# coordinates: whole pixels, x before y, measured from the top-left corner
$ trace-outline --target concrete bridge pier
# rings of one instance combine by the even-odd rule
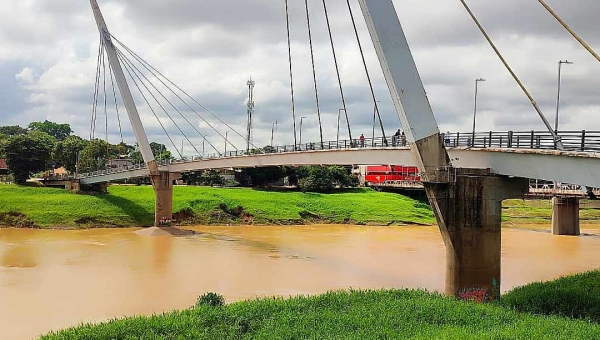
[[[500,296],[501,270],[501,226],[502,200],[510,198],[516,198],[528,192],[528,180],[478,174],[471,169],[450,169],[455,172],[454,180],[449,183],[425,183],[429,199],[437,202],[436,216],[446,248],[446,294],[461,299],[483,302],[497,300]],[[483,170],[479,173],[487,172]]]
[[[152,185],[154,189],[156,199],[155,202],[155,220],[154,227],[163,227],[172,225],[173,211],[173,185],[174,181],[181,178],[180,173],[173,173],[162,171],[150,175]]]
[[[553,235],[557,235],[580,236],[579,204],[579,198],[575,197],[565,197],[557,196],[552,198],[552,206],[553,210],[552,215],[552,229]]]

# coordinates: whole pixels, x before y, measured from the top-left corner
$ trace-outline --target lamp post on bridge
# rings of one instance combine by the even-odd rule
[[[271,147],[274,147],[274,136],[277,131],[277,125],[278,123],[276,119],[275,123],[272,124],[272,128],[271,141]]]
[[[341,112],[345,110],[343,108],[338,110],[337,123],[337,129],[336,148],[340,147],[339,146],[340,127],[340,124]]]
[[[299,141],[300,147],[301,149],[302,141],[302,132],[303,124],[303,120],[307,118],[303,116],[302,116],[300,120],[300,126]]]
[[[556,108],[555,123],[555,133],[558,133],[559,119],[560,96],[561,86],[561,75],[562,65],[565,64],[569,64],[567,65],[573,64],[573,62],[566,60],[565,61],[559,60],[558,65],[558,81],[557,102]]]
[[[478,86],[479,82],[485,82],[486,80],[482,78],[479,78],[475,80],[475,95],[474,106],[473,125],[471,145],[472,146],[476,145],[475,144],[475,140],[476,122],[477,105],[478,91]]]
[[[374,104],[373,113],[373,117],[372,134],[372,147],[374,147],[375,141],[375,128],[376,120],[377,106],[378,105]],[[380,103],[380,101],[377,101],[377,103]]]

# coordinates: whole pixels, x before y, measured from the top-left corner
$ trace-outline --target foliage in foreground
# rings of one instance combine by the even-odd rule
[[[280,192],[246,189],[225,189],[201,187],[176,187],[174,193],[174,212],[186,212],[186,216],[193,215],[192,223],[205,224],[242,223],[240,217],[231,215],[231,211],[239,211],[252,216],[255,224],[301,224],[306,222],[375,224],[382,225],[393,223],[420,224],[435,224],[432,212],[427,205],[400,195],[378,192],[368,189],[362,189],[325,195],[299,192]],[[22,187],[11,185],[0,185],[0,227],[2,223],[2,214],[15,213],[22,215],[40,227],[141,226],[151,225],[153,221],[154,201],[154,194],[151,186],[113,186],[109,188],[109,194],[93,196],[83,195],[75,195],[60,189]],[[229,216],[230,220],[223,220],[215,217],[216,212]]]
[[[538,316],[521,313],[490,304],[465,303],[422,291],[392,290],[388,291],[373,291],[333,292],[313,297],[297,297],[289,299],[274,298],[242,302],[215,308],[205,304],[192,309],[148,317],[137,317],[107,322],[99,325],[86,325],[43,336],[42,340],[77,339],[237,339],[385,339],[389,338],[406,339],[600,339],[600,325],[556,317]]]
[[[548,315],[555,315],[588,320],[593,322],[600,323],[600,271],[589,272],[565,277],[553,281],[534,283],[517,288],[502,297],[501,304],[504,306],[525,312]]]

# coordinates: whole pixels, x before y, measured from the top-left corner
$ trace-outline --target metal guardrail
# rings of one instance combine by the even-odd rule
[[[262,154],[274,154],[326,150],[331,150],[392,147],[399,148],[407,147],[407,142],[405,138],[393,136],[384,139],[383,137],[333,141],[311,142],[294,145],[268,146],[260,150],[235,150],[220,154],[210,154],[204,157],[194,156],[191,160],[183,159],[164,160],[157,162],[159,166],[225,158],[244,157]],[[464,133],[446,133],[441,135],[446,147],[499,148],[509,148],[543,150],[557,150],[556,145],[552,136],[548,131],[515,131],[497,132],[492,131],[488,132]],[[600,131],[561,131],[557,132],[566,151],[589,152],[600,152]],[[147,168],[145,164],[128,166],[82,174],[78,175],[78,179],[102,176]]]
[[[400,138],[391,137],[387,138],[380,137],[375,139],[369,138],[365,138],[362,142],[360,139],[323,142],[323,145],[319,142],[310,142],[296,145],[268,146],[260,150],[235,150],[220,154],[210,154],[203,157],[197,157],[195,156],[191,159],[176,159],[159,161],[156,163],[160,166],[193,162],[203,160],[211,160],[225,158],[245,157],[263,154],[275,154],[327,150],[353,149],[368,148],[399,147],[404,147],[407,145],[406,141],[402,142]],[[146,164],[138,164],[130,166],[126,166],[110,169],[80,174],[79,179],[96,177],[125,172],[129,171],[145,169]]]
[[[496,132],[491,131],[489,132],[463,133],[449,133],[443,134],[443,139],[446,146],[453,147],[463,146],[477,148],[506,148],[529,149],[557,150],[556,144],[551,134],[547,131],[518,131]],[[588,152],[600,152],[600,131],[583,131],[558,131],[557,134],[563,144],[565,151]]]

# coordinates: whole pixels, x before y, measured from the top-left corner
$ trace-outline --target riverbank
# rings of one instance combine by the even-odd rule
[[[530,199],[524,200],[514,199],[512,200],[507,200],[503,202],[503,226],[512,226],[529,224],[532,228],[537,226],[546,228],[551,224],[552,218],[552,204],[550,199]],[[580,221],[582,225],[600,224],[600,200],[580,199]]]
[[[174,205],[175,219],[179,225],[291,225],[314,224],[405,225],[435,225],[435,219],[428,204],[397,194],[379,192],[369,189],[354,189],[331,194],[304,193],[292,191],[274,191],[243,188],[218,188],[177,186],[174,190]],[[151,186],[110,186],[109,194],[87,195],[75,195],[60,189],[33,187],[21,187],[13,185],[0,185],[0,227],[52,228],[57,229],[76,229],[102,227],[136,227],[151,226],[153,222],[154,195]],[[527,225],[532,228],[541,227],[545,228],[551,223],[552,209],[550,200],[506,200],[503,207],[503,222],[506,227]],[[580,216],[583,225],[600,224],[600,201],[582,200]]]
[[[312,297],[272,298],[241,302],[222,306],[217,296],[207,294],[201,298],[196,306],[186,310],[147,317],[135,317],[94,325],[84,325],[44,336],[43,340],[70,339],[111,339],[124,338],[165,339],[283,338],[356,339],[376,338],[461,339],[600,339],[600,326],[597,322],[597,283],[600,279],[598,271],[550,282],[529,285],[506,294],[503,302],[488,304],[466,303],[425,291],[403,290],[332,292]],[[587,304],[582,304],[577,300],[573,301],[567,298],[577,294],[583,297],[594,296]],[[533,298],[540,301],[532,312],[545,315],[535,315],[517,310],[528,310]],[[555,299],[562,300],[563,306],[556,306]],[[586,307],[596,304],[591,310]]]
[[[432,211],[427,204],[396,194],[378,192],[370,189],[358,189],[329,194],[301,193],[302,192],[256,190],[244,188],[179,187],[174,188],[174,207],[175,219],[182,225],[240,225],[244,224],[263,225],[336,224],[381,225],[433,225],[435,221]],[[151,186],[109,186],[109,194],[89,195],[74,195],[64,190],[49,188],[21,187],[13,185],[0,185],[0,227],[23,227],[71,229],[101,227],[132,227],[149,226],[153,225],[154,195]]]

